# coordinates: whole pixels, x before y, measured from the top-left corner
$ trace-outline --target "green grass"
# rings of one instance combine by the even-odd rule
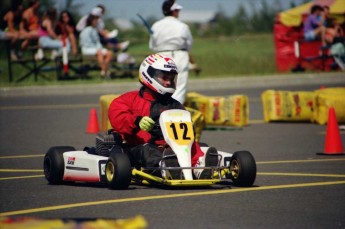
[[[271,34],[267,34],[263,35],[250,35],[235,37],[226,37],[211,39],[195,39],[191,53],[197,63],[202,69],[201,77],[210,77],[217,76],[219,77],[245,75],[258,75],[273,74],[275,73],[274,50],[273,38]],[[138,58],[144,58],[145,54],[150,54],[147,43],[139,43],[131,46],[130,52]]]
[[[198,65],[203,68],[203,76],[226,76],[271,74],[275,72],[273,41],[271,35],[263,35],[259,36],[248,36],[224,38],[205,40],[196,40],[192,52]]]
[[[275,73],[274,50],[273,38],[271,34],[263,35],[249,35],[234,37],[224,37],[209,39],[195,38],[191,53],[199,66],[202,70],[200,77],[204,78],[217,76],[218,77],[232,77],[248,75],[262,75]],[[94,78],[90,80],[80,80],[64,82],[56,80],[56,75],[54,71],[47,74],[51,81],[40,79],[35,83],[33,74],[30,78],[19,83],[9,83],[8,79],[7,62],[3,47],[1,47],[0,72],[0,86],[42,85],[81,83],[100,83],[104,81],[96,77],[97,73],[94,73]],[[151,53],[148,47],[148,41],[137,42],[133,42],[130,47],[129,51],[136,59],[139,64],[146,55]],[[25,72],[23,67],[17,64],[14,71],[14,78],[16,79]],[[118,81],[129,81],[132,79],[115,79]],[[192,78],[196,77],[192,72],[191,75]]]

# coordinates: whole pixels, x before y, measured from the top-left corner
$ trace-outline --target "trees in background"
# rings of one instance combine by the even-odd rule
[[[277,13],[283,10],[279,0],[276,0],[276,4],[270,5],[265,0],[253,1],[250,12],[242,5],[241,5],[233,16],[226,16],[220,7],[215,18],[210,24],[209,28],[201,35],[206,37],[211,36],[225,36],[246,34],[259,33],[271,33],[273,30],[274,21]],[[291,7],[295,7],[294,6],[293,2],[290,2]],[[194,26],[194,30],[198,30],[197,26]]]
[[[226,36],[259,33],[271,33],[273,30],[274,21],[277,13],[283,10],[280,0],[275,0],[275,4],[268,4],[266,0],[248,0],[252,2],[250,9],[245,8],[243,4],[238,8],[235,14],[231,16],[227,16],[220,6],[214,19],[206,27],[195,24],[191,25],[193,36],[209,37]],[[41,14],[46,10],[48,6],[55,6],[59,12],[67,8],[71,12],[75,20],[77,20],[82,16],[78,10],[80,9],[83,4],[77,4],[72,0],[66,0],[62,1],[54,0],[41,0],[41,5],[40,12]],[[133,21],[134,25],[134,29],[130,31],[124,31],[120,33],[120,36],[125,36],[127,40],[132,38],[136,40],[147,39],[148,33],[141,22]],[[0,0],[0,11],[2,11],[10,6],[11,0]],[[105,22],[108,28],[112,28],[115,27],[111,18],[105,18]],[[147,18],[148,23],[151,24],[158,19],[151,17]],[[295,7],[294,1],[291,1],[290,6]],[[311,0],[300,0],[305,3]],[[23,0],[24,5],[26,5],[28,1]]]

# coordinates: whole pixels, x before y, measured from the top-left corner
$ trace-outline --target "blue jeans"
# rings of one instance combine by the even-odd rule
[[[58,55],[61,55],[62,53],[62,51],[63,45],[61,40],[56,40],[51,38],[51,37],[48,36],[44,36],[39,38],[39,44],[41,48],[54,49],[56,49],[58,51]],[[70,44],[68,40],[66,40],[66,45],[68,54],[70,51]]]

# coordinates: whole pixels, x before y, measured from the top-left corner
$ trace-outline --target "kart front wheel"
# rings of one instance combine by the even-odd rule
[[[255,180],[256,176],[256,163],[254,158],[250,152],[246,151],[239,151],[234,153],[231,159],[230,164],[230,174],[226,177],[232,179],[234,185],[242,187],[248,187],[252,186]]]
[[[58,184],[62,183],[63,179],[64,171],[64,164],[63,153],[66,152],[71,151],[75,151],[75,148],[70,146],[57,146],[55,147],[51,147],[47,152],[44,158],[44,164],[43,162],[44,172],[45,178],[48,180],[49,184]]]
[[[128,157],[126,154],[117,152],[112,152],[114,153],[111,153],[108,160],[106,164],[106,168],[105,172],[107,181],[110,189],[127,189],[130,184],[131,180],[131,165]]]

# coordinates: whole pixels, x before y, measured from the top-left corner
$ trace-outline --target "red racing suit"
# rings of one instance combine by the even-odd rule
[[[150,143],[157,146],[164,145],[165,143],[163,136],[159,128],[154,129],[150,132],[144,131],[139,128],[139,122],[143,116],[150,116],[156,123],[159,123],[159,116],[163,111],[171,109],[185,109],[183,105],[169,96],[163,96],[143,87],[138,91],[134,91],[126,93],[113,100],[109,107],[108,114],[109,119],[112,126],[115,131],[121,134],[126,143],[130,148],[141,144]],[[196,141],[192,147],[192,167],[197,163],[199,157],[204,155],[198,143]]]

